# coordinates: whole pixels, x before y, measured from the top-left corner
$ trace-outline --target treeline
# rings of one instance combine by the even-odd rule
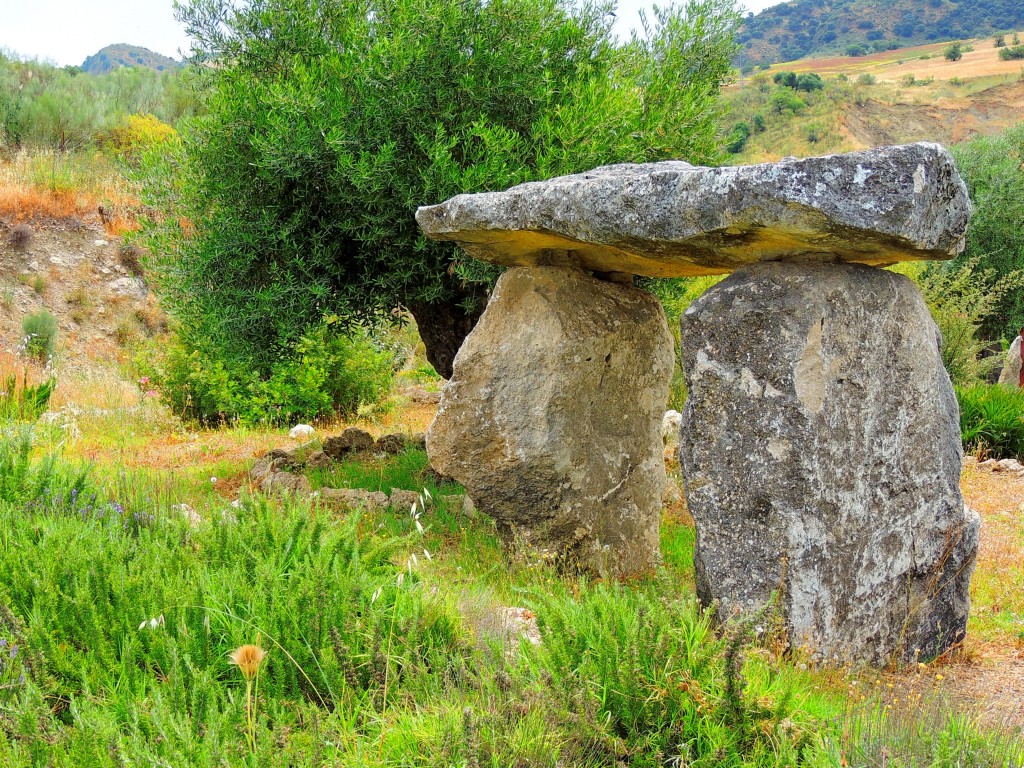
[[[91,75],[76,67],[57,67],[49,64],[24,60],[0,53],[0,149],[10,151],[25,147],[74,151],[98,144],[112,130],[123,124],[130,115],[152,115],[164,124],[176,125],[184,118],[196,114],[201,107],[197,92],[186,84],[187,73],[157,71],[143,67],[120,68],[101,75]]]
[[[873,0],[792,0],[747,17],[736,39],[743,46],[737,62],[743,65],[796,60],[808,56],[856,49],[864,52],[902,47],[936,41],[981,37],[1024,26],[1024,3],[1013,0]]]

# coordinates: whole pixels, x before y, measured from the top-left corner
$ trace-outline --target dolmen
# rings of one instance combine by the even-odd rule
[[[687,500],[696,525],[695,566],[699,599],[723,620],[776,607],[793,646],[806,646],[819,660],[882,663],[932,658],[960,641],[965,631],[980,519],[964,505],[958,486],[962,459],[957,401],[940,357],[940,335],[913,281],[880,267],[902,261],[952,258],[963,250],[970,212],[966,188],[946,150],[934,143],[917,144],[751,166],[710,168],[675,162],[612,166],[492,193],[461,195],[416,213],[427,237],[455,242],[475,258],[505,266],[485,312],[459,353],[426,441],[432,466],[463,484],[479,509],[493,518],[503,539],[602,577],[623,578],[643,573],[659,562],[658,537],[664,470],[660,429],[673,367],[673,343],[660,302],[633,283],[633,276],[674,277],[732,273],[693,303],[681,318],[682,364],[688,389],[679,447]]]

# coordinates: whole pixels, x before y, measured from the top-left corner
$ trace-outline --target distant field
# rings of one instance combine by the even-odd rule
[[[878,80],[895,82],[910,74],[920,79],[932,77],[938,80],[948,80],[955,77],[963,79],[999,75],[1019,74],[1024,68],[1022,60],[1004,61],[999,58],[999,50],[993,46],[993,36],[961,41],[964,46],[973,46],[975,50],[964,53],[961,61],[949,62],[942,55],[950,42],[946,41],[857,57],[841,56],[801,60],[773,65],[769,72],[783,71],[814,72],[824,75],[851,75],[870,74]],[[1009,45],[1013,33],[1009,33],[1006,38]]]

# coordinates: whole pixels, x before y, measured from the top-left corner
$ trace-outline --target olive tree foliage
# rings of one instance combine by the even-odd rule
[[[728,76],[737,19],[731,0],[696,0],[653,10],[642,33],[620,44],[611,33],[613,3],[536,0],[185,0],[175,10],[194,41],[193,60],[208,111],[185,129],[175,151],[149,163],[148,198],[166,214],[149,230],[161,256],[158,276],[187,343],[263,373],[311,327],[330,317],[336,327],[397,317],[402,307],[412,310],[436,369],[449,376],[452,358],[481,311],[496,271],[473,264],[453,245],[425,240],[413,219],[416,208],[464,192],[488,191],[617,162],[679,158],[702,163],[718,161],[719,88]]]
[[[973,271],[977,280],[999,299],[981,318],[981,333],[988,339],[1012,339],[1024,324],[1024,293],[1020,285],[1024,269],[1024,123],[995,136],[980,137],[953,147],[953,153],[968,187],[973,209],[965,253],[955,262],[955,266],[968,265]]]

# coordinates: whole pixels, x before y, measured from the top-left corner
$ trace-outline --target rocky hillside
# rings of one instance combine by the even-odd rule
[[[809,56],[843,52],[867,52],[908,46],[933,41],[953,40],[990,35],[1024,26],[1024,2],[1018,0],[791,0],[748,17],[740,30],[738,41],[742,47],[738,62],[742,65],[791,61]]]
[[[174,59],[160,54],[143,47],[124,44],[114,44],[103,48],[95,54],[87,57],[82,64],[82,68],[85,72],[98,75],[108,72],[119,67],[146,67],[159,71],[172,70],[180,67],[181,63]]]

